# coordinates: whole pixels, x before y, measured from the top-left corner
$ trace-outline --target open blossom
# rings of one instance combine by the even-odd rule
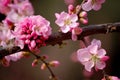
[[[11,4],[10,7],[16,11],[17,11],[18,14],[26,16],[29,16],[34,14],[34,11],[32,5],[29,1],[30,0],[14,0],[14,4]]]
[[[82,31],[81,28],[78,28],[79,24],[78,21],[77,23],[78,18],[77,14],[69,14],[65,12],[61,12],[60,14],[56,13],[55,15],[57,19],[55,22],[60,28],[60,29],[63,33],[72,32],[72,40],[76,40],[77,36],[76,37],[77,33],[82,33],[81,32]],[[77,31],[77,32],[76,33],[76,31]],[[78,32],[78,31],[79,31],[79,32]]]
[[[71,15],[65,12],[61,12],[61,14],[56,13],[56,18],[58,19],[54,22],[59,26],[60,26],[62,32],[65,33],[69,32],[72,28],[78,27],[79,23],[77,23],[78,18],[76,14],[73,14]]]
[[[101,4],[105,2],[105,0],[86,0],[88,1],[83,4],[82,5],[82,9],[86,11],[89,11],[93,9],[94,10],[99,11],[97,10],[101,9]]]
[[[48,39],[48,38],[51,33],[51,31],[50,22],[46,20],[46,19],[39,15],[35,16],[32,16],[24,18],[23,20],[16,24],[16,26],[14,32],[15,36],[18,41],[20,40],[25,44],[23,45],[27,45],[31,51],[34,50],[36,50],[40,47],[45,45],[45,40]]]
[[[14,36],[9,28],[10,27],[8,27],[4,25],[0,25],[0,35],[1,33],[0,40],[0,46],[5,47],[3,48],[10,47],[14,46],[14,40],[13,42]]]
[[[106,65],[105,61],[108,60],[109,57],[104,55],[106,55],[106,53],[105,49],[102,49],[100,45],[101,45],[101,42],[99,40],[95,40],[95,39],[90,43],[92,44],[87,47],[82,49],[79,49],[77,52],[77,54],[78,60],[84,65],[86,70],[90,72],[91,72],[91,70],[94,66],[96,70],[100,69],[104,69]]]

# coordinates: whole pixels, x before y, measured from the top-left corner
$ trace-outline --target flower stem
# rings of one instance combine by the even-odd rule
[[[43,62],[45,64],[51,75],[50,78],[50,80],[58,80],[52,70],[49,65],[42,57],[31,52],[36,58],[37,59],[41,60],[41,62]]]

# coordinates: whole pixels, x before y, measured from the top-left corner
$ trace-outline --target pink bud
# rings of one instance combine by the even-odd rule
[[[32,63],[32,67],[35,67],[38,63],[38,59],[35,59]]]
[[[78,35],[82,32],[82,28],[76,27],[75,29],[74,27],[74,31],[76,35]]]
[[[28,40],[25,40],[25,43],[28,44],[30,43],[30,40],[26,39]]]
[[[88,20],[83,18],[80,18],[80,22],[84,24],[87,24],[88,22]]]
[[[100,60],[105,61],[107,61],[109,58],[109,56],[105,56]]]
[[[68,12],[70,15],[73,11],[74,13],[74,6],[73,5],[69,5],[68,8]]]
[[[80,4],[79,6],[78,4],[76,7],[76,14],[78,14],[80,12],[81,8]]]
[[[49,65],[53,67],[56,67],[60,64],[59,61],[52,61],[48,63],[50,64]]]
[[[45,63],[44,62],[41,66],[41,70],[45,70],[47,68]]]
[[[80,11],[79,17],[83,17],[83,18],[87,17],[87,12],[86,11],[82,11],[81,13]]]
[[[31,46],[31,48],[35,48],[36,45],[35,40],[32,40],[30,44]]]

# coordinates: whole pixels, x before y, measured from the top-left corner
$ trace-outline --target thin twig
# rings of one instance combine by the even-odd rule
[[[45,64],[51,75],[52,80],[57,80],[55,75],[49,65],[42,57],[31,52],[36,58],[40,60]]]

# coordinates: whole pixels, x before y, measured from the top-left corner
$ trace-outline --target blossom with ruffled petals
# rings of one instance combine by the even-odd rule
[[[90,43],[92,44],[87,47],[82,49],[79,49],[77,52],[77,54],[78,60],[84,65],[86,70],[90,72],[91,72],[91,70],[94,66],[96,70],[101,69],[101,70],[105,68],[106,64],[105,61],[108,60],[109,57],[104,55],[106,55],[106,53],[105,49],[102,49],[100,45],[101,45],[101,44],[100,40],[95,40],[95,39]]]
[[[21,40],[23,41],[24,45],[28,45],[28,46],[31,51],[34,50],[38,50],[38,48],[45,45],[45,39],[46,41],[51,33],[51,31],[50,22],[41,16],[39,15],[35,16],[33,16],[27,17],[18,23],[16,25],[14,32],[15,36],[18,41]]]
[[[93,9],[93,10],[98,11],[100,8],[101,10],[101,4],[105,2],[105,0],[86,0],[88,1],[82,4],[82,9],[86,11],[89,11]]]

